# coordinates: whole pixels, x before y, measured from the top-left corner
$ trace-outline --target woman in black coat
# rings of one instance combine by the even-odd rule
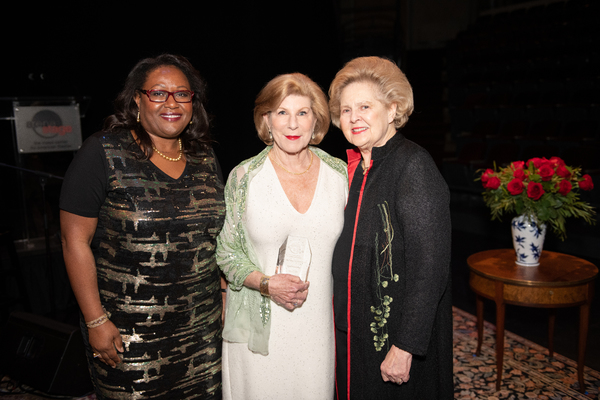
[[[337,362],[336,381],[338,399],[376,398],[381,399],[449,399],[453,397],[452,367],[452,323],[450,273],[450,254],[451,232],[448,188],[431,157],[425,150],[407,139],[398,131],[407,121],[413,109],[412,89],[405,76],[393,62],[377,57],[362,57],[350,61],[336,76],[330,87],[330,108],[332,120],[343,132],[346,138],[355,148],[348,151],[350,190],[344,228],[336,247],[333,264]]]

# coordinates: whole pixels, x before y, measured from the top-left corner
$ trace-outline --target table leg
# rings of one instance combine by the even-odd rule
[[[580,392],[585,393],[585,384],[583,374],[584,367],[585,353],[587,342],[587,337],[589,322],[590,299],[587,300],[589,301],[580,306],[580,315],[579,338],[578,361],[577,374],[580,387]]]
[[[496,390],[499,391],[501,384],[503,368],[504,337],[505,309],[504,297],[503,290],[505,285],[501,282],[496,282],[495,286],[496,318],[496,353],[497,375]]]
[[[483,317],[484,309],[484,300],[482,296],[476,295],[476,312],[477,322],[478,342],[477,344],[476,355],[480,356],[483,337],[483,331],[484,321]]]
[[[556,308],[550,308],[549,311],[548,335],[548,344],[549,356],[553,358],[553,344],[554,332],[556,317]]]

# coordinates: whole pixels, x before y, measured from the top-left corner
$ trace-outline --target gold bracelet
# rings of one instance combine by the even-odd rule
[[[268,286],[270,277],[265,275],[264,274],[260,281],[260,285],[259,287],[261,295],[266,297],[270,297],[269,291],[269,287]]]
[[[86,322],[86,324],[87,328],[92,329],[90,328],[95,328],[102,325],[103,324],[108,321],[108,316],[105,314],[102,315],[102,316],[89,322]]]

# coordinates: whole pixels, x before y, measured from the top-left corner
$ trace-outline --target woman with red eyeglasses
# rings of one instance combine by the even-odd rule
[[[216,238],[222,227],[225,212],[223,180],[210,142],[208,118],[204,106],[205,83],[186,58],[170,55],[141,60],[130,73],[115,103],[115,113],[105,120],[104,130],[88,138],[75,157],[65,177],[60,199],[63,252],[67,271],[82,314],[82,329],[87,348],[91,375],[98,399],[146,398],[151,399],[221,398],[221,319],[222,307],[219,272],[215,259]]]

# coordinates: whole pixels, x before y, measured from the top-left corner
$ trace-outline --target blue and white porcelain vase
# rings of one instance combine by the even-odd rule
[[[533,219],[525,215],[521,215],[512,219],[512,223],[511,228],[513,240],[513,244],[516,254],[516,264],[523,266],[538,266],[542,251],[546,232],[546,224],[537,225]]]

